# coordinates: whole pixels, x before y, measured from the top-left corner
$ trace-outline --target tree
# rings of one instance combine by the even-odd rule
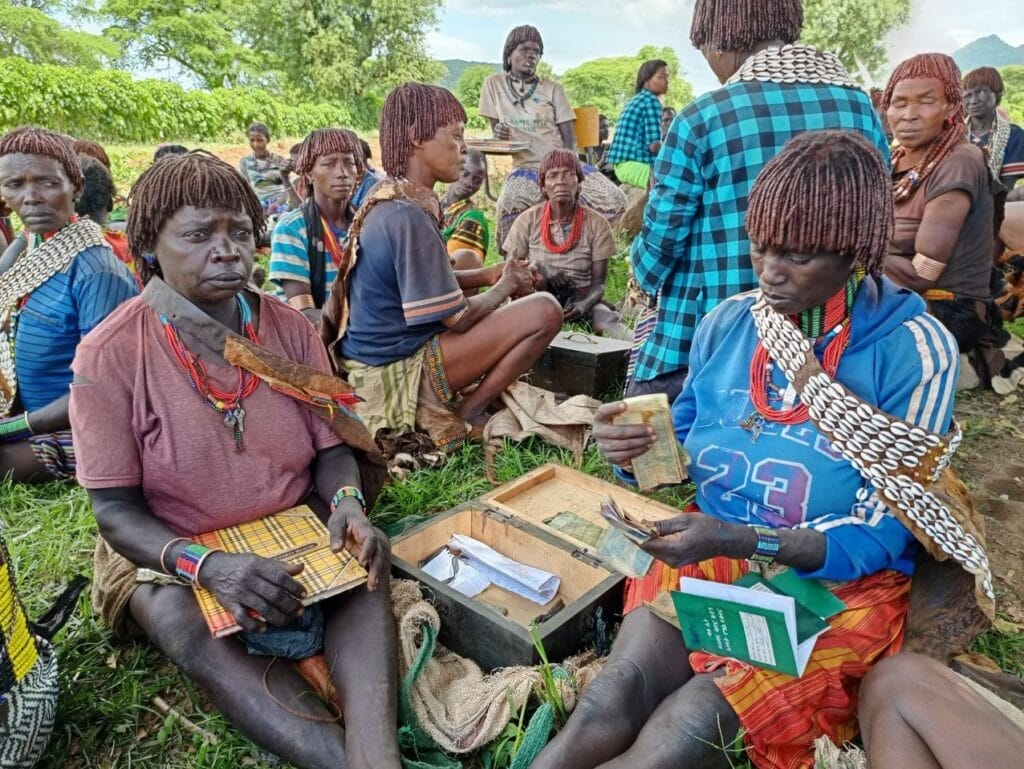
[[[1011,116],[1011,120],[1018,125],[1024,125],[1024,66],[1017,65],[1004,67],[999,70],[1004,83],[1004,92],[1001,104],[1007,109]]]
[[[909,21],[911,9],[910,0],[804,0],[805,16],[802,41],[836,54],[851,73],[856,75],[877,77],[882,74],[887,62],[884,41],[888,33]]]
[[[604,114],[613,119],[621,112],[623,105],[635,94],[635,82],[638,70],[645,61],[652,59],[662,59],[668,64],[670,79],[670,88],[665,100],[665,104],[680,107],[690,102],[693,97],[692,86],[681,76],[678,56],[673,49],[645,46],[634,56],[607,57],[591,60],[565,72],[561,80],[572,103],[577,106],[594,105]]]
[[[57,9],[58,4],[47,0],[26,1],[22,0],[0,0],[0,56],[19,56],[35,64],[48,64],[71,65],[94,69],[107,65],[119,56],[120,50],[115,43],[100,36],[87,33],[65,27],[48,13]]]
[[[500,70],[490,65],[484,64],[474,64],[464,69],[455,85],[454,94],[465,107],[476,107],[479,103],[483,82],[491,75]]]
[[[373,110],[391,86],[408,79],[435,81],[441,73],[441,66],[426,55],[425,32],[436,24],[441,0],[283,0],[271,3],[250,3],[245,0],[103,0],[100,13],[111,23],[105,32],[129,48],[134,58],[149,66],[169,61],[178,64],[208,88],[254,84],[282,94],[297,94],[320,101],[337,100]]]

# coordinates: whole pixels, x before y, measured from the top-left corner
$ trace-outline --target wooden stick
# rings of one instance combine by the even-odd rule
[[[165,700],[158,696],[155,696],[152,701],[158,710],[165,715],[170,715],[177,719],[186,730],[193,734],[202,734],[211,745],[217,745],[220,739],[214,734],[196,724],[186,717],[177,709],[169,705]]]

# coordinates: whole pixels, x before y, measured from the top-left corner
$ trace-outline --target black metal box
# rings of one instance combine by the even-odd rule
[[[652,520],[677,515],[676,510],[615,485],[559,465],[548,464],[509,483],[487,495],[437,515],[396,537],[392,544],[394,570],[399,577],[415,579],[427,588],[442,621],[440,641],[448,648],[477,662],[485,670],[514,665],[534,665],[540,661],[528,631],[534,619],[551,611],[551,604],[543,607],[493,585],[472,599],[423,573],[420,564],[442,548],[453,534],[464,534],[479,540],[512,559],[558,574],[562,583],[554,601],[561,599],[565,606],[538,623],[538,631],[549,659],[557,662],[593,644],[597,625],[603,621],[609,630],[621,614],[625,578],[585,543],[543,523],[560,512],[573,513],[605,529],[599,510],[601,498],[611,495],[623,509]]]
[[[615,388],[621,388],[624,382],[631,344],[626,341],[591,335],[580,332],[562,332],[553,339],[548,348],[535,365],[529,379],[533,385],[558,393],[569,395],[585,394],[600,399]]]

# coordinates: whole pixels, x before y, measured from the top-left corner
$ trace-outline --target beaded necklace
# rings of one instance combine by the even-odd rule
[[[244,451],[243,439],[245,411],[241,404],[243,400],[253,394],[259,385],[260,379],[241,367],[235,367],[238,373],[238,383],[234,392],[223,391],[210,382],[205,365],[197,356],[186,348],[175,325],[165,315],[159,315],[167,339],[176,360],[183,369],[192,388],[212,410],[224,414],[224,424],[232,431],[237,451]],[[243,334],[255,344],[259,344],[250,307],[240,292],[236,297],[240,313]]]
[[[963,124],[949,123],[933,141],[920,161],[894,182],[893,189],[893,199],[897,206],[909,199],[923,182],[933,171],[940,161],[946,157],[960,139],[966,137],[966,128]],[[892,152],[892,167],[895,173],[898,163],[908,152],[901,145]]]
[[[549,201],[544,204],[540,225],[542,242],[549,252],[557,254],[563,254],[569,251],[579,242],[582,232],[584,217],[583,206],[577,205],[570,229],[563,243],[557,244],[551,239],[550,229],[552,221],[551,214],[551,205]]]
[[[527,83],[526,81],[518,81],[512,77],[511,73],[506,73],[506,82],[513,104],[520,107],[524,107],[526,102],[535,95],[540,79],[536,77]],[[514,85],[515,82],[523,82],[525,87],[528,83],[529,87],[524,93],[520,93]]]
[[[817,339],[832,336],[823,353],[822,366],[831,378],[836,374],[841,357],[850,342],[850,319],[853,302],[864,273],[858,269],[835,294],[822,305],[806,310],[790,318],[807,339]],[[774,364],[763,341],[759,341],[750,364],[750,395],[755,411],[740,425],[753,434],[754,442],[761,435],[765,421],[791,425],[808,421],[810,415],[806,403],[796,403],[787,407],[785,403],[795,399],[795,392],[784,391],[772,384],[771,375]],[[775,405],[781,401],[781,408]]]

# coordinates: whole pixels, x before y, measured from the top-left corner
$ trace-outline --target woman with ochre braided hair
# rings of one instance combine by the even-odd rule
[[[284,215],[275,226],[272,237],[269,279],[281,288],[289,304],[302,312],[315,325],[319,324],[322,308],[342,260],[355,210],[351,199],[364,173],[360,143],[354,132],[336,128],[315,129],[300,145],[294,168],[311,193],[298,208]]]
[[[86,218],[79,219],[74,209],[85,182],[80,165],[67,138],[40,127],[20,127],[0,137],[0,194],[17,214],[24,227],[0,258],[0,477],[8,475],[19,481],[72,480],[75,476],[75,458],[68,414],[69,390],[72,380],[71,364],[80,341],[122,302],[138,293],[131,275],[110,248],[99,225]]]
[[[1001,388],[1011,371],[998,345],[997,335],[988,314],[993,257],[995,181],[987,165],[983,151],[968,141],[959,70],[952,58],[942,54],[930,53],[915,56],[899,64],[892,74],[881,101],[899,146],[893,151],[893,194],[895,205],[895,225],[884,272],[898,284],[922,293],[931,312],[955,335],[961,355],[961,366],[969,375],[971,363],[985,382]]]
[[[145,288],[142,297],[126,303],[82,343],[75,359],[71,406],[81,485],[88,489],[101,536],[96,547],[93,601],[98,617],[119,633],[142,633],[206,694],[211,703],[248,737],[296,767],[400,769],[396,740],[397,648],[389,592],[389,546],[386,537],[368,521],[365,508],[374,501],[368,474],[356,463],[373,442],[351,414],[349,393],[327,374],[331,365],[315,330],[297,310],[248,287],[257,240],[266,225],[263,207],[240,173],[210,154],[194,152],[162,159],[144,172],[132,189],[127,233]],[[368,584],[304,608],[305,590],[295,578],[303,567],[245,553],[223,553],[192,541],[199,534],[262,518],[307,503],[327,525],[334,549],[349,548],[369,573]],[[268,664],[267,656],[306,662],[323,650],[326,676],[340,698],[341,715],[329,708],[290,664]],[[214,639],[200,612],[193,585],[208,588],[246,633]],[[248,352],[240,363],[228,357],[231,343]],[[158,573],[158,581],[139,582],[139,568]]]
[[[625,619],[603,672],[585,691],[567,725],[532,768],[614,769],[730,766],[721,746],[730,745],[741,727],[746,751],[757,769],[809,769],[813,764],[813,740],[825,734],[839,745],[856,736],[857,685],[875,661],[900,650],[917,545],[888,496],[891,476],[843,435],[873,435],[890,448],[899,434],[911,434],[938,450],[951,421],[957,367],[954,341],[916,296],[880,276],[893,221],[889,171],[878,150],[852,132],[826,131],[799,134],[765,167],[752,188],[746,223],[760,289],[724,302],[704,319],[696,332],[688,378],[672,409],[676,435],[690,455],[689,475],[697,488],[694,508],[663,523],[643,548],[657,559],[650,574],[627,585]],[[787,566],[802,578],[822,580],[845,605],[819,639],[804,674],[797,678],[685,647],[681,633],[643,605],[668,589],[677,589],[681,575],[729,584],[758,564]],[[603,454],[628,481],[631,460],[647,451],[653,440],[651,427],[614,425],[625,404],[613,402],[598,409],[593,434]],[[920,462],[915,445],[900,443],[884,461]],[[973,539],[971,568],[988,575],[982,546]],[[813,388],[798,375],[818,366]],[[958,520],[945,510],[938,515],[955,527]]]
[[[483,82],[479,104],[479,114],[488,119],[496,139],[527,142],[527,148],[513,156],[513,170],[506,179],[497,203],[499,246],[503,244],[516,218],[527,209],[544,200],[537,181],[537,170],[543,157],[553,149],[562,148],[576,151],[575,113],[561,84],[538,75],[537,69],[544,52],[544,45],[539,30],[524,24],[511,30],[506,39],[503,51],[503,72],[492,75]],[[585,164],[581,195],[584,203],[614,224],[626,209],[625,195],[595,167]]]

